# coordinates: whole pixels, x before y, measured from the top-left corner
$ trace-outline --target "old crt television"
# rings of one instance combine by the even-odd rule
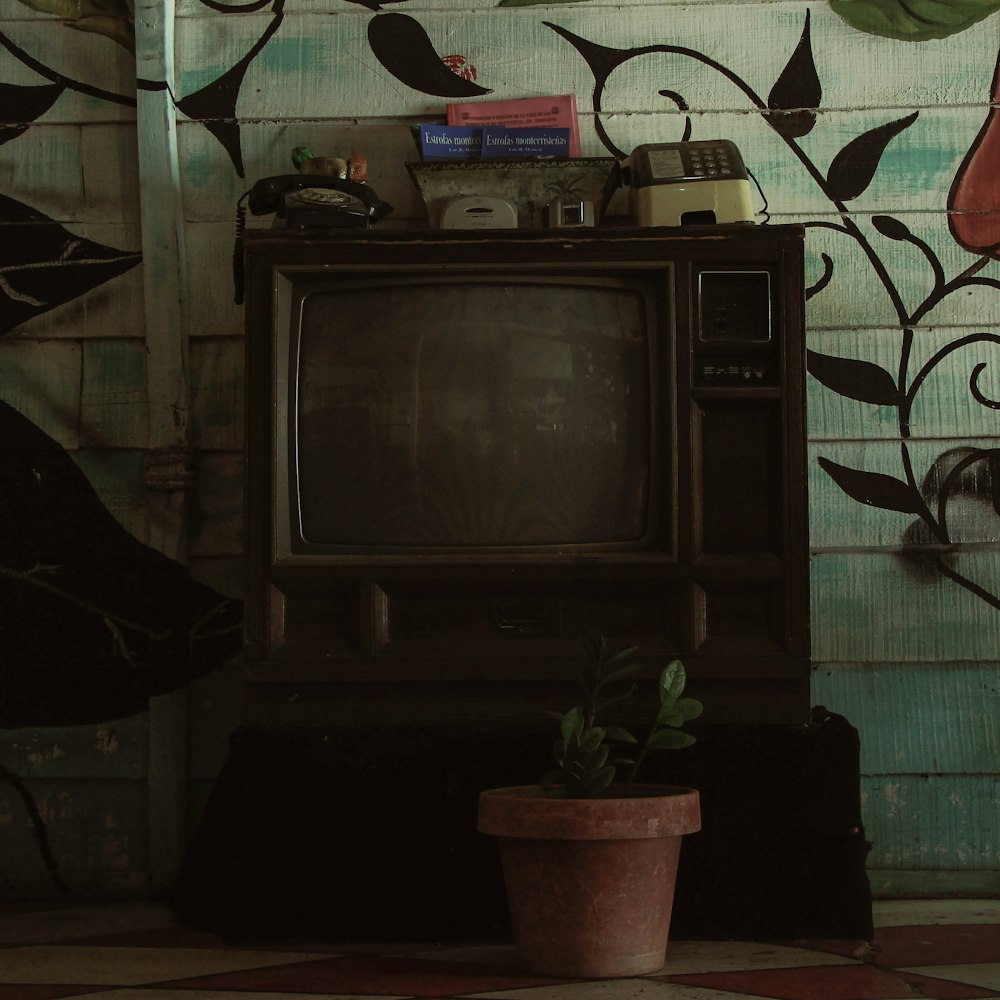
[[[572,672],[582,625],[599,626],[613,644],[639,644],[649,660],[650,684],[667,658],[680,657],[711,721],[805,722],[809,707],[808,565],[803,397],[803,232],[798,226],[736,227],[499,231],[251,231],[246,238],[247,452],[246,561],[247,719],[338,724],[530,718],[573,704]]]

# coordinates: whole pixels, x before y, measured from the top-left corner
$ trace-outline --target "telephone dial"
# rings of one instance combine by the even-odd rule
[[[382,201],[368,185],[345,179],[318,174],[298,174],[265,178],[255,183],[248,195],[248,206],[251,213],[257,215],[274,213],[290,228],[366,228],[389,214],[393,208],[386,202]]]

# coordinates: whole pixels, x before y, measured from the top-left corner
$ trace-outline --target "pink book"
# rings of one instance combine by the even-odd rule
[[[569,128],[569,155],[574,158],[581,157],[581,151],[575,94],[560,95],[499,101],[480,101],[464,103],[448,103],[447,108],[447,123],[452,126],[501,125],[509,128],[538,127]]]

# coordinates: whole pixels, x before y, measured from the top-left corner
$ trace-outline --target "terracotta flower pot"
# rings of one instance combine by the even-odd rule
[[[594,799],[561,799],[545,795],[536,785],[489,790],[480,794],[478,830],[498,837],[514,937],[520,964],[530,972],[546,975],[585,978],[623,977],[653,973],[664,966],[682,835],[700,830],[700,801],[696,790],[667,786],[635,786],[627,796],[621,789]]]

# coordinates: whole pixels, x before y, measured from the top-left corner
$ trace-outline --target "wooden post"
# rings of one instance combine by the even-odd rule
[[[138,86],[137,129],[143,255],[149,413],[149,450],[146,474],[150,511],[150,544],[178,562],[187,562],[189,492],[195,479],[188,431],[189,393],[187,334],[182,293],[184,269],[183,218],[174,101],[174,0],[138,0],[135,12],[136,58]],[[187,765],[187,699],[185,691],[150,698],[149,711],[148,818],[150,888],[155,894],[173,884],[179,871],[185,836]],[[158,89],[149,85],[162,82],[166,85]]]

